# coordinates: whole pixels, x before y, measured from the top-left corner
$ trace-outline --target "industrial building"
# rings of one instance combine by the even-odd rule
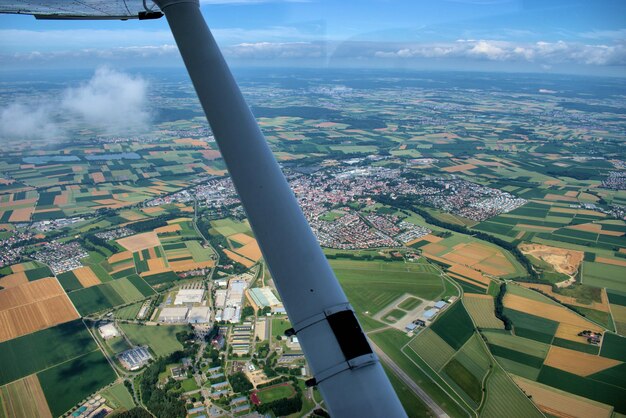
[[[190,308],[184,307],[180,307],[178,308],[163,308],[159,315],[158,319],[160,322],[173,323],[181,322],[185,322],[189,309]]]
[[[254,288],[246,290],[246,296],[251,305],[256,311],[263,308],[270,307],[274,313],[277,310],[284,310],[283,305],[268,286],[263,288]]]
[[[136,370],[140,368],[149,362],[152,358],[147,348],[148,347],[138,347],[123,352],[119,354],[118,358],[121,364],[127,369],[132,371]]]
[[[204,295],[204,289],[200,288],[198,289],[180,289],[177,294],[175,298],[174,305],[197,304],[201,303]]]
[[[192,307],[189,311],[187,317],[187,322],[191,324],[202,324],[210,322],[210,312],[211,312],[209,307]]]

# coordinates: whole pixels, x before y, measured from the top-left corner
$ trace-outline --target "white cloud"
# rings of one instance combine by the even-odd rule
[[[227,57],[245,59],[260,59],[264,60],[268,59],[289,58],[321,58],[325,56],[325,52],[324,43],[297,42],[281,43],[260,42],[256,43],[243,43],[225,48],[224,52]]]
[[[98,69],[90,80],[78,86],[67,88],[54,97],[49,97],[47,102],[41,103],[17,101],[0,110],[0,140],[4,142],[22,140],[40,140],[48,142],[59,139],[66,139],[70,130],[78,128],[86,128],[110,134],[147,131],[151,116],[147,94],[149,84],[143,79],[103,67]]]
[[[62,108],[82,119],[88,126],[110,133],[118,133],[132,131],[143,131],[147,129],[150,118],[147,96],[147,82],[141,78],[132,76],[103,67],[96,70],[94,76],[87,82],[76,88],[69,88],[64,92],[61,102]]]
[[[29,103],[23,102],[15,102],[4,108],[0,109],[0,143],[4,140],[19,140],[21,139],[50,141],[58,137],[61,133],[54,119],[53,109],[47,105]]]
[[[626,65],[626,44],[622,43],[611,45],[591,45],[561,41],[555,42],[544,42],[526,43],[486,40],[458,40],[454,42],[446,43],[403,45],[390,45],[374,52],[374,56],[381,58],[470,58],[493,61],[501,61],[516,62],[520,61],[535,62],[545,65],[551,65],[559,63],[571,63],[593,65]]]

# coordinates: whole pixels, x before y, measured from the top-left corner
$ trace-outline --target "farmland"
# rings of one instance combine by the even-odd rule
[[[63,362],[81,355],[85,352],[92,351],[97,348],[90,334],[79,319],[60,325],[0,343],[0,385],[7,383]],[[51,345],[55,346],[54,351],[46,348]]]
[[[78,314],[63,291],[56,279],[48,278],[22,284],[0,292],[0,342],[15,338],[25,334],[78,318]]]
[[[69,409],[78,402],[116,379],[116,375],[105,358],[98,349],[82,356],[60,364],[41,372],[37,375],[53,416],[59,416]],[[66,378],[72,376],[71,380]]]
[[[31,375],[22,379],[15,381],[8,385],[0,387],[0,408],[6,408],[4,416],[18,418],[29,418],[33,417],[48,418],[52,418],[52,416],[38,379],[36,375]]]

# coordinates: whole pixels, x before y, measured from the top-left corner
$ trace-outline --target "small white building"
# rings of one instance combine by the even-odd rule
[[[106,324],[99,327],[98,330],[103,339],[107,340],[108,339],[120,336],[121,335],[118,329],[115,327],[114,323],[111,322]]]

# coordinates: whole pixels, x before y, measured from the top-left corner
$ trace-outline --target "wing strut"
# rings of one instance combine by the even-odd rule
[[[377,357],[373,352],[349,304],[270,149],[261,132],[200,12],[198,0],[155,0],[167,19],[193,84],[261,249],[294,328],[290,331],[298,336],[314,378],[310,382],[317,385],[333,417],[407,417]]]

